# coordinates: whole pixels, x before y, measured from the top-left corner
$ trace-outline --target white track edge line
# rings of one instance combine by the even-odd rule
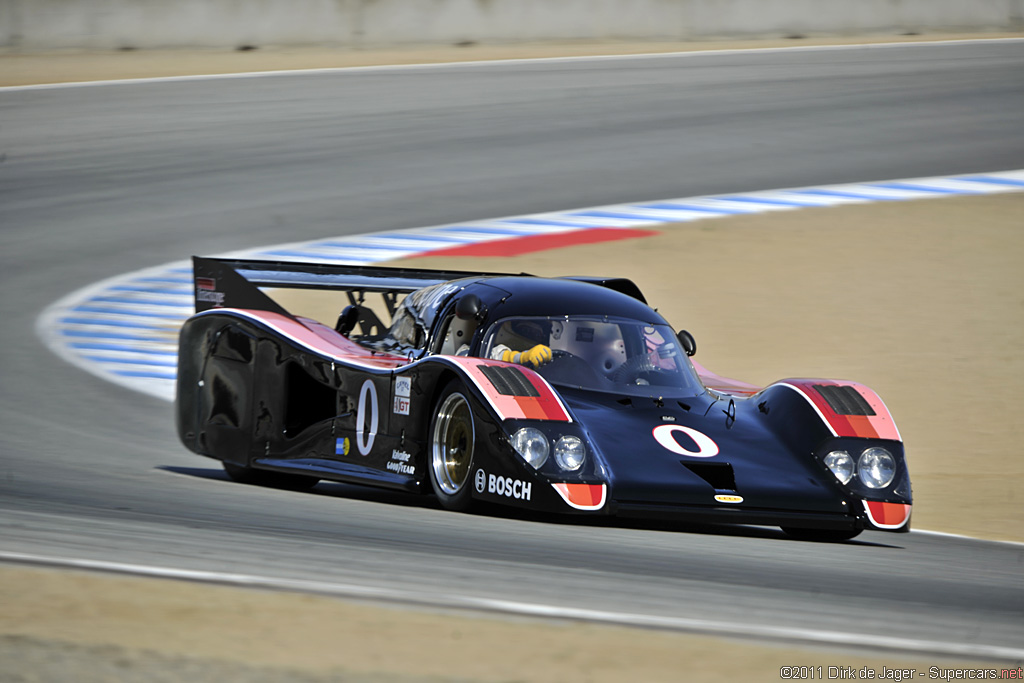
[[[1024,547],[1024,542],[1015,541],[1000,539],[990,539],[974,537],[962,534],[922,529],[911,529],[911,533],[954,539],[992,543],[1014,546]]]
[[[991,658],[1016,662],[1024,659],[1024,649],[993,645],[956,643],[778,626],[760,626],[744,623],[677,617],[663,617],[630,613],[562,607],[534,603],[443,594],[429,599],[416,592],[318,581],[280,578],[91,560],[64,558],[0,551],[0,561],[95,571],[259,589],[267,589],[319,594],[345,598],[366,599],[450,609],[464,609],[530,617],[556,619],[716,635],[728,637],[748,637],[823,645],[867,648],[897,652],[950,656]]]
[[[790,51],[833,51],[898,48],[903,47],[1015,43],[1024,41],[1024,37],[999,37],[903,42],[863,43],[836,45],[799,45],[775,47],[730,48],[657,53],[644,53],[613,55],[582,55],[555,57],[520,58],[422,63],[329,67],[207,74],[54,83],[11,86],[0,86],[0,93],[37,90],[48,90],[117,85],[147,84],[255,78],[296,75],[313,75],[408,70],[426,70],[438,68],[481,67],[500,65],[520,65],[554,63],[573,63],[597,61],[679,58],[702,56],[725,56],[749,53],[774,53]]]

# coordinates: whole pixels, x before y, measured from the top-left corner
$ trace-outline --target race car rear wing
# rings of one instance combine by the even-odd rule
[[[373,266],[335,265],[320,263],[234,259],[193,256],[193,269],[196,291],[196,312],[214,307],[252,308],[263,309],[264,301],[250,299],[253,291],[261,287],[335,290],[359,292],[395,292],[408,293],[427,286],[461,278],[506,276],[511,274],[490,272],[399,268]],[[636,284],[628,279],[586,276],[566,276],[566,278],[595,284],[624,293],[645,302],[645,298]]]
[[[343,265],[216,258],[193,256],[193,268],[196,312],[222,307],[264,310],[290,315],[259,288],[283,288],[333,290],[351,293],[353,299],[366,293],[405,294],[427,286],[461,278],[497,275],[492,273]]]

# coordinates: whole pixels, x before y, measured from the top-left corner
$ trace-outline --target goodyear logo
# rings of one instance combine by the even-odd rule
[[[740,496],[736,495],[730,495],[720,494],[714,496],[715,500],[720,503],[737,504],[742,503],[744,499]]]

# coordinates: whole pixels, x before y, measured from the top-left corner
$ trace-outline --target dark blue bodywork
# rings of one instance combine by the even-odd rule
[[[841,539],[867,528],[909,530],[910,481],[900,440],[845,435],[829,422],[852,421],[840,406],[832,417],[822,398],[785,382],[755,392],[728,392],[707,387],[662,316],[648,305],[634,282],[613,278],[558,278],[220,260],[196,258],[197,312],[181,332],[177,413],[180,438],[192,451],[224,461],[230,475],[260,483],[313,484],[321,478],[429,492],[435,460],[439,403],[453,392],[465,397],[472,426],[471,467],[456,509],[464,509],[471,498],[550,512],[690,519],[695,521],[778,525],[798,536]],[[333,330],[293,316],[262,291],[270,286],[338,290],[352,305]],[[855,477],[844,484],[825,464],[826,453],[856,453],[884,447],[896,465],[889,485],[870,490]],[[572,472],[550,461],[531,467],[513,444],[513,435],[525,429],[538,430],[551,445],[563,438],[582,440],[587,456],[582,466]],[[487,360],[506,328],[522,336],[536,335],[554,350],[554,359],[534,369]],[[630,368],[630,338],[617,338],[604,356],[584,360],[570,351],[613,323],[646,336],[648,360]],[[460,358],[477,358],[487,378],[498,372],[522,382],[522,390],[474,378],[466,361],[441,352],[456,326],[469,320]],[[567,417],[503,416],[500,406],[545,399],[548,393]],[[362,304],[368,294],[381,294],[392,316],[388,325]],[[601,492],[600,504],[574,506],[565,491]],[[880,524],[879,511],[906,510],[905,522]]]

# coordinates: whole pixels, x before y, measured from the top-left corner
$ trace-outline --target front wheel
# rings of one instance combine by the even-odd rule
[[[797,540],[823,542],[837,542],[851,539],[859,535],[862,530],[856,529],[814,529],[791,527],[781,527],[784,532],[791,537]]]
[[[471,475],[475,445],[475,434],[471,406],[461,384],[453,380],[443,391],[436,405],[430,428],[430,464],[429,471],[432,488],[441,505],[448,510],[466,511],[472,504]]]
[[[236,482],[295,491],[303,491],[310,490],[318,483],[319,479],[315,477],[262,470],[222,461],[223,468],[230,478]]]

